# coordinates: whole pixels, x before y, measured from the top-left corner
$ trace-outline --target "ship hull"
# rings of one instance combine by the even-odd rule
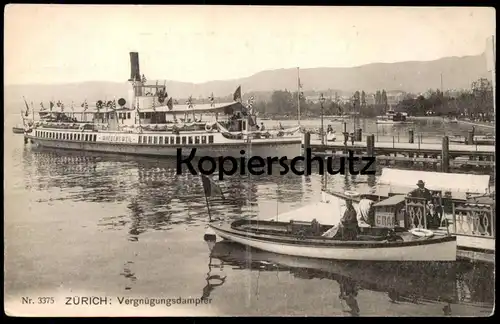
[[[242,157],[241,151],[244,150],[244,155],[255,156],[259,156],[263,158],[272,157],[281,157],[285,156],[291,159],[301,154],[301,138],[285,139],[273,141],[265,140],[253,140],[250,145],[244,142],[202,144],[186,145],[152,145],[132,143],[113,143],[87,142],[64,140],[42,139],[32,136],[28,136],[36,146],[59,149],[109,153],[146,156],[153,156],[176,157],[180,147],[183,157],[189,157],[193,149],[197,149],[194,158],[206,157],[233,157],[237,158]]]

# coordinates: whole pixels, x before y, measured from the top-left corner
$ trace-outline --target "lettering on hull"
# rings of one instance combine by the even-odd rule
[[[128,135],[102,135],[99,139],[99,141],[109,142],[124,143],[136,143],[136,141],[133,141],[132,137]]]

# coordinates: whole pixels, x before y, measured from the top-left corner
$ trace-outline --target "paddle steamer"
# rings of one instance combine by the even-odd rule
[[[37,146],[64,149],[125,154],[163,156],[177,156],[177,149],[182,149],[182,155],[188,156],[193,148],[197,149],[196,156],[227,156],[240,157],[242,149],[254,156],[282,156],[293,157],[301,153],[301,139],[299,127],[275,130],[259,130],[257,123],[257,117],[252,110],[252,103],[243,104],[241,98],[241,86],[235,91],[232,102],[216,102],[212,94],[207,103],[195,104],[191,98],[184,104],[179,104],[167,94],[166,85],[148,84],[144,76],[140,74],[138,53],[130,52],[131,68],[130,89],[127,101],[124,97],[113,101],[100,100],[96,102],[94,111],[89,111],[87,101],[82,104],[84,109],[81,120],[67,117],[63,112],[52,112],[53,102],[50,111],[40,111],[40,120],[34,123],[32,133],[24,135]]]

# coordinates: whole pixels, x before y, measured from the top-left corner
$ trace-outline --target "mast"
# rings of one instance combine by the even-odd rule
[[[495,45],[495,35],[492,35],[491,40],[491,60],[492,65],[491,68],[492,80],[493,108],[493,117],[496,122],[496,96],[495,91],[496,79],[495,81],[496,74],[495,70],[496,66]]]
[[[299,67],[297,67],[297,71],[298,93],[297,99],[298,115],[298,124],[300,127],[300,91],[301,87],[300,80],[300,72]]]

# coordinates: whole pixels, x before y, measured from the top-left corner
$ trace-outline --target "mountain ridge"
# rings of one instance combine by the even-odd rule
[[[372,93],[382,89],[415,93],[421,93],[431,89],[437,89],[441,87],[441,74],[443,78],[443,89],[469,89],[471,83],[481,77],[490,78],[486,65],[486,58],[484,53],[476,56],[459,56],[446,57],[431,61],[409,61],[389,63],[373,63],[352,67],[328,67],[306,68],[300,69],[300,77],[303,87],[303,91],[323,91],[329,89],[339,89],[345,93],[351,93],[358,90]],[[212,93],[217,97],[224,97],[232,94],[237,87],[241,85],[243,94],[257,92],[271,92],[277,90],[286,90],[297,91],[297,68],[280,68],[271,70],[265,70],[246,77],[224,80],[214,80],[200,83],[166,80],[167,92],[175,98],[186,98],[191,95],[195,98],[206,98]],[[5,104],[22,102],[22,96],[26,97],[28,101],[45,102],[50,100],[73,101],[77,102],[85,100],[94,101],[105,98],[114,98],[127,97],[127,92],[130,86],[125,77],[123,82],[95,81],[74,82],[59,84],[32,84],[4,85]],[[140,71],[148,77],[147,71]],[[163,83],[163,79],[158,82]]]

